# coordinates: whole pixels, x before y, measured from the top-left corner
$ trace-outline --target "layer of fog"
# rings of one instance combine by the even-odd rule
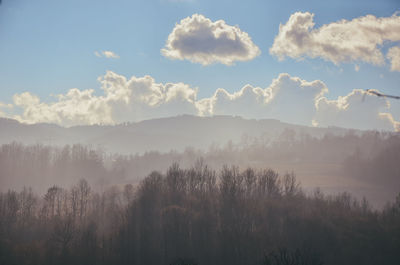
[[[392,201],[400,190],[400,170],[397,164],[400,159],[400,138],[398,134],[377,132],[362,132],[335,128],[321,129],[286,124],[271,120],[258,121],[227,117],[201,118],[185,116],[176,118],[156,120],[130,125],[77,127],[68,129],[52,125],[33,125],[29,127],[38,130],[32,133],[30,141],[21,141],[21,136],[31,133],[18,127],[26,129],[26,125],[9,122],[14,125],[14,134],[8,134],[9,139],[2,138],[3,144],[0,148],[0,190],[14,189],[18,190],[24,187],[30,187],[43,194],[49,186],[56,185],[67,187],[84,177],[95,189],[102,190],[113,185],[135,184],[153,171],[165,172],[171,163],[178,162],[182,168],[188,168],[200,159],[217,171],[225,165],[235,165],[241,168],[271,168],[281,173],[294,172],[306,192],[313,192],[318,186],[326,193],[335,193],[347,191],[359,198],[365,197],[370,200],[375,207],[382,207],[386,201]],[[76,145],[73,138],[63,137],[75,134],[87,139]],[[36,137],[48,137],[50,135],[54,142],[33,140]],[[11,142],[4,143],[5,139]],[[16,141],[12,143],[13,136]]]

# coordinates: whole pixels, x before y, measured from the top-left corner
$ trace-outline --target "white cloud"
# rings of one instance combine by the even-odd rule
[[[400,105],[397,101],[390,104],[387,99],[365,94],[363,90],[356,89],[346,95],[333,100],[327,98],[328,89],[322,81],[318,80],[310,82],[285,74],[280,74],[268,87],[264,88],[247,85],[235,92],[229,92],[219,87],[211,97],[197,99],[198,90],[183,83],[157,83],[151,76],[137,77],[133,76],[129,79],[124,76],[109,71],[98,79],[103,93],[97,95],[93,89],[81,90],[74,88],[69,90],[66,94],[58,95],[53,102],[43,102],[36,96],[28,92],[14,95],[12,105],[0,104],[0,111],[5,108],[12,110],[14,114],[0,114],[23,122],[32,123],[44,122],[60,124],[66,126],[86,124],[109,124],[188,114],[204,116],[219,115],[236,115],[248,118],[272,118],[292,123],[299,124],[321,126],[336,126],[361,129],[369,129],[400,130]]]
[[[0,102],[0,117],[7,117],[8,115],[2,110],[12,110],[13,106],[12,104],[7,104]]]
[[[282,120],[288,122],[311,125],[311,118],[315,112],[315,101],[328,91],[324,83],[318,80],[317,81],[309,82],[296,77],[292,77],[288,74],[280,74],[278,78],[274,80],[270,86],[264,89],[248,85],[244,86],[241,90],[232,94],[223,89],[218,89],[211,98],[204,99],[198,103],[209,107],[203,114],[215,114],[237,115],[249,118],[273,118]]]
[[[365,93],[365,91],[360,89],[354,89],[352,92],[345,96],[340,96],[335,100],[329,100],[323,97],[316,101],[317,110],[313,123],[319,126],[326,126],[333,125],[348,128],[367,129],[400,130],[399,123],[395,121],[390,111],[390,104],[388,100]]]
[[[116,59],[120,58],[120,56],[115,53],[111,51],[99,51],[101,52],[95,51],[95,56],[100,57]]]
[[[354,68],[357,73],[360,69],[360,66],[359,65],[355,65]]]
[[[391,64],[391,71],[399,71],[400,73],[400,47],[391,47],[388,52],[387,54],[387,58],[390,60]]]
[[[218,62],[227,65],[231,65],[236,61],[246,61],[251,60],[260,54],[260,50],[252,41],[249,35],[241,30],[238,26],[231,26],[226,24],[222,19],[214,22],[200,14],[195,14],[182,20],[176,25],[168,37],[165,47],[160,51],[164,56],[171,59],[188,60],[195,63],[199,63],[203,65],[207,65]]]
[[[31,123],[45,122],[50,123],[55,123],[67,126],[82,124],[112,123],[112,119],[110,115],[110,109],[106,102],[104,97],[97,97],[93,95],[94,90],[80,90],[76,88],[72,88],[64,95],[57,95],[57,101],[49,103],[40,102],[38,97],[28,92],[14,95],[13,99],[15,106],[22,108],[22,114],[16,115],[13,117],[22,122]]]
[[[191,114],[196,115],[197,111],[195,104],[197,94],[197,90],[183,83],[165,83],[167,84],[156,83],[152,77],[148,76],[138,78],[133,76],[128,80],[123,76],[108,71],[105,76],[99,79],[105,92],[108,105],[112,108],[112,118],[114,122],[137,121],[147,119],[171,116],[182,114]]]
[[[64,95],[58,95],[56,101],[48,103],[43,102],[36,96],[28,92],[20,94],[16,94],[13,98],[14,105],[22,109],[22,113],[11,117],[20,121],[30,123],[46,122],[51,123],[55,123],[67,126],[82,124],[109,124],[118,123],[126,121],[135,121],[160,117],[173,116],[184,113],[196,115],[197,111],[195,105],[197,90],[189,87],[188,85],[181,83],[170,83],[164,84],[156,83],[152,77],[146,76],[140,78],[134,77],[128,80],[125,77],[109,71],[105,76],[98,78],[102,85],[103,95],[99,96],[95,95],[92,89],[84,90],[80,90],[76,88],[71,89]]]
[[[400,17],[396,14],[390,17],[384,17],[378,18],[372,15],[356,18],[350,21],[344,20],[324,25],[319,28],[314,28],[315,24],[313,20],[314,14],[307,12],[297,12],[292,14],[286,24],[280,25],[278,34],[275,38],[273,45],[270,49],[270,53],[282,60],[286,57],[296,58],[300,59],[306,56],[313,58],[319,57],[337,64],[342,62],[361,61],[367,62],[376,65],[382,65],[386,62],[380,48],[388,42],[395,42],[400,40]]]

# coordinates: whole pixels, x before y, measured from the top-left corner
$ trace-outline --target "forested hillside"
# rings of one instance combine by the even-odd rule
[[[268,137],[243,137],[239,143],[229,142],[224,145],[214,145],[205,151],[189,147],[181,152],[172,150],[167,152],[151,151],[140,154],[123,155],[118,153],[111,153],[99,147],[79,144],[60,146],[38,144],[26,145],[16,142],[0,145],[0,191],[6,191],[10,188],[18,190],[24,187],[32,187],[35,192],[44,193],[47,187],[52,185],[69,186],[84,178],[97,190],[113,185],[136,184],[145,176],[155,170],[163,172],[174,162],[179,162],[182,167],[187,168],[200,158],[214,170],[219,170],[225,165],[235,165],[242,169],[249,167],[260,169],[268,167],[273,168],[281,174],[294,171],[307,193],[317,187],[330,194],[347,191],[358,198],[367,197],[374,207],[381,208],[388,200],[393,200],[400,189],[400,169],[398,165],[400,158],[400,135],[375,132],[349,133],[342,135],[327,134],[321,137],[313,137],[307,134],[300,134],[293,130],[286,129],[273,141]]]

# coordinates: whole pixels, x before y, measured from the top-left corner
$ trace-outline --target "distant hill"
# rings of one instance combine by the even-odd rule
[[[148,120],[134,123],[127,123],[115,125],[104,125],[76,126],[67,128],[52,124],[24,124],[12,119],[0,118],[0,144],[16,141],[26,144],[40,143],[54,145],[61,145],[79,143],[103,148],[106,152],[131,153],[141,153],[152,150],[164,152],[172,150],[180,151],[187,147],[193,147],[199,149],[208,149],[212,144],[223,145],[229,141],[238,142],[245,136],[254,137],[262,136],[272,140],[288,129],[294,130],[298,135],[307,134],[316,137],[320,137],[327,133],[336,134],[345,134],[349,129],[335,128],[317,128],[290,124],[271,119],[251,120],[239,117],[225,116],[203,117],[183,115],[174,117]]]

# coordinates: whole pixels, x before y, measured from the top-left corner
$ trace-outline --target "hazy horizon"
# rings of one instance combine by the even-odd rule
[[[399,181],[396,161],[400,155],[399,134],[395,132],[366,131],[338,128],[325,128],[300,126],[269,119],[251,120],[228,116],[202,117],[184,115],[175,117],[156,119],[121,125],[61,127],[48,124],[39,124],[29,125],[7,120],[0,122],[0,162],[4,170],[0,170],[2,191],[30,187],[39,192],[45,192],[46,187],[53,185],[68,186],[81,177],[87,179],[96,189],[129,183],[136,184],[153,171],[165,172],[172,163],[177,162],[184,168],[192,167],[200,158],[213,169],[219,171],[226,165],[234,165],[243,170],[247,168],[261,169],[267,167],[280,173],[293,172],[308,193],[318,188],[330,195],[348,191],[358,198],[366,197],[375,208],[381,208],[397,196]],[[63,157],[68,161],[76,161],[57,170],[58,157]],[[52,175],[61,170],[57,177]],[[91,168],[88,172],[85,163]]]

